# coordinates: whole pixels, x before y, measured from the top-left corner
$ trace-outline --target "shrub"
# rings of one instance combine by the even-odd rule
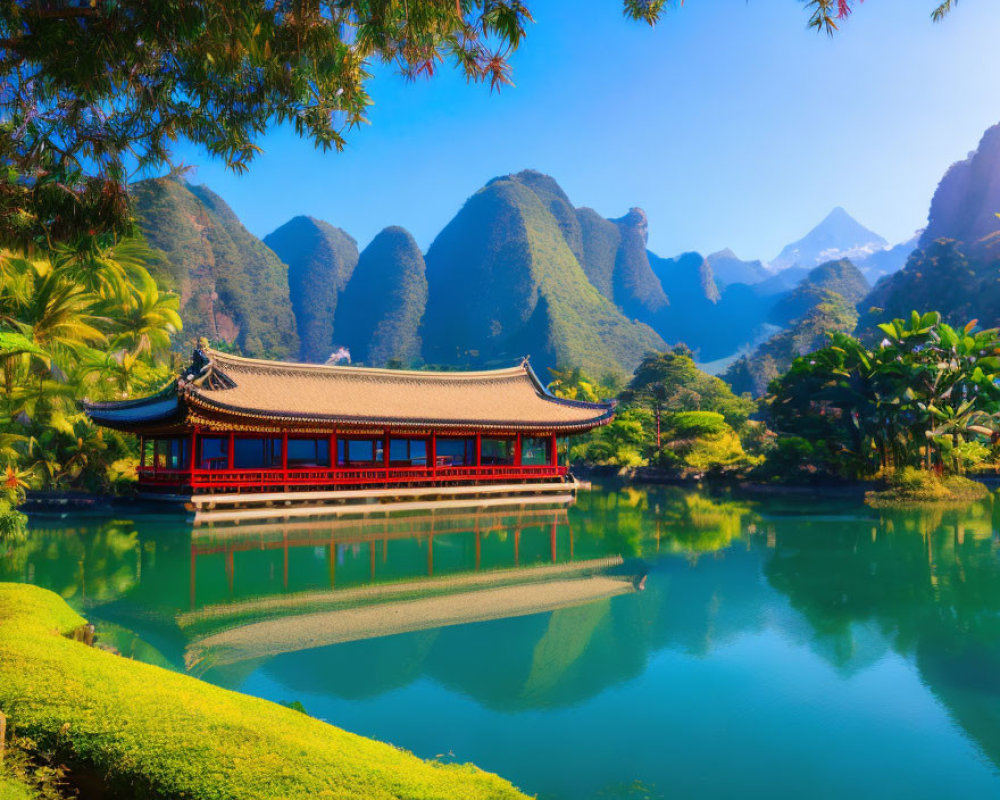
[[[18,539],[23,538],[26,530],[27,518],[24,514],[20,512],[6,499],[0,498],[0,541]]]

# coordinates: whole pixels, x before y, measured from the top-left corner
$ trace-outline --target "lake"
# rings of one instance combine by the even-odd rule
[[[280,702],[299,702],[313,716],[435,759],[477,763],[545,800],[683,798],[999,797],[1000,774],[1000,499],[956,509],[875,511],[845,499],[759,499],[676,488],[608,486],[581,495],[574,506],[194,529],[177,515],[120,511],[118,516],[34,517],[28,540],[0,546],[0,580],[27,581],[54,590],[97,625],[101,638],[128,656],[196,675],[212,683]]]

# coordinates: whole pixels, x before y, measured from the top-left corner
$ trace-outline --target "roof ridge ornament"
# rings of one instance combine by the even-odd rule
[[[205,337],[201,337],[193,353],[192,362],[190,366],[178,380],[178,389],[184,389],[189,386],[211,390],[220,390],[236,388],[236,382],[220,369],[208,354],[209,344]]]

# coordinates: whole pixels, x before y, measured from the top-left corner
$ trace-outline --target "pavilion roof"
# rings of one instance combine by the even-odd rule
[[[125,429],[196,417],[270,421],[285,424],[384,425],[407,427],[484,428],[571,431],[585,430],[607,422],[613,415],[614,403],[584,403],[555,397],[539,382],[526,359],[513,367],[497,370],[441,372],[304,364],[245,358],[205,348],[196,351],[193,365],[174,383],[153,397],[115,403],[85,404],[88,415],[98,424]]]

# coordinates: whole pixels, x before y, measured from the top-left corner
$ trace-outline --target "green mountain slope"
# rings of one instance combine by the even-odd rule
[[[769,319],[773,324],[788,325],[800,319],[826,298],[828,293],[833,293],[839,296],[852,306],[862,301],[871,289],[867,280],[848,258],[825,263],[811,270],[804,280],[790,293],[778,301],[770,312]]]
[[[304,216],[297,216],[267,236],[262,240],[289,266],[288,278],[291,302],[295,315],[300,343],[300,360],[322,363],[327,360],[334,348],[334,321],[339,294],[346,287],[358,262],[359,255],[356,241],[344,231],[320,220]]]
[[[594,374],[630,372],[648,349],[663,349],[665,342],[648,326],[630,320],[590,282],[574,248],[572,220],[566,214],[552,212],[553,194],[549,185],[538,188],[537,173],[495,179],[474,195],[435,240],[426,256],[429,294],[423,333],[425,358],[433,363],[485,364],[531,355],[536,368],[559,365],[576,365]]]
[[[427,304],[428,288],[424,259],[414,239],[405,229],[393,226],[381,231],[360,255],[352,276],[339,300],[334,326],[334,336],[337,343],[349,347],[353,361],[380,367],[395,361],[407,367],[420,360],[419,328]]]
[[[287,267],[274,252],[246,230],[222,199],[203,186],[192,186],[170,177],[141,181],[132,187],[140,227],[150,245],[162,252],[169,282],[180,292],[185,341],[201,336],[235,345],[246,355],[293,359],[298,353],[299,345],[289,293]]]
[[[857,324],[858,314],[853,303],[847,301],[839,294],[828,292],[803,317],[795,322],[792,327],[777,334],[761,345],[751,355],[742,357],[732,364],[721,377],[731,385],[734,392],[738,394],[748,392],[757,398],[766,393],[770,381],[787,370],[796,357],[823,347],[828,343],[827,334],[833,332],[852,332]]]

